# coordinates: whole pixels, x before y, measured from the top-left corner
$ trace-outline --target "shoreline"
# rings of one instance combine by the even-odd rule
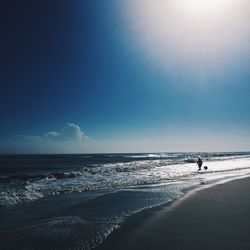
[[[187,192],[181,197],[169,203],[142,211],[137,214],[133,215],[124,222],[119,229],[112,232],[102,244],[94,249],[101,250],[146,249],[165,249],[169,247],[169,249],[250,249],[250,232],[243,229],[250,228],[250,223],[244,218],[249,218],[250,214],[250,202],[248,191],[250,188],[250,177],[246,176],[213,184],[208,184]],[[233,225],[236,226],[232,228],[233,233],[228,233],[228,228]],[[231,215],[226,213],[231,210]],[[217,220],[222,223],[217,225]],[[234,222],[229,224],[229,220]],[[215,236],[220,234],[221,237]]]

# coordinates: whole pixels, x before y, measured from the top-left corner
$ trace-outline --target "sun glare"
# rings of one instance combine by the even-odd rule
[[[177,0],[177,3],[182,6],[185,10],[192,12],[192,14],[202,14],[202,15],[206,14],[210,14],[212,15],[217,13],[220,14],[226,11],[230,5],[231,0]]]
[[[156,0],[152,1],[146,0],[138,1],[126,1],[127,10],[126,13],[127,26],[129,31],[128,42],[133,44],[136,52],[148,58],[150,63],[161,68],[167,72],[189,72],[189,74],[197,75],[199,71],[203,78],[203,72],[217,72],[224,68],[229,69],[229,64],[233,65],[238,55],[246,54],[248,46],[249,33],[249,29],[248,25],[250,4],[245,0],[167,0]]]

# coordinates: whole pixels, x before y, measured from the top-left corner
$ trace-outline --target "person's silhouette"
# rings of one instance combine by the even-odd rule
[[[198,168],[198,171],[200,171],[203,163],[200,157],[199,157],[197,162],[199,170]]]

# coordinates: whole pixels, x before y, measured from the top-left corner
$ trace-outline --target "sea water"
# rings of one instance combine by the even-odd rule
[[[181,197],[184,193],[196,188],[250,175],[250,152],[230,152],[228,153],[158,153],[136,154],[107,154],[73,155],[24,155],[0,156],[0,243],[3,249],[19,248],[24,249],[91,249],[97,246],[114,230],[120,227],[128,217],[143,210],[165,204]],[[201,157],[208,169],[199,171],[196,163],[197,157]]]

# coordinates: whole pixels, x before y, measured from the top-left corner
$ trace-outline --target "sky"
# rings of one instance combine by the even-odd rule
[[[0,76],[0,154],[31,153],[95,153],[201,151],[250,151],[250,31],[248,25],[250,21],[250,2],[246,0],[160,0],[135,0],[131,1],[115,0],[100,1],[96,0],[45,0],[39,1],[27,0],[21,1],[9,0],[1,3]]]

